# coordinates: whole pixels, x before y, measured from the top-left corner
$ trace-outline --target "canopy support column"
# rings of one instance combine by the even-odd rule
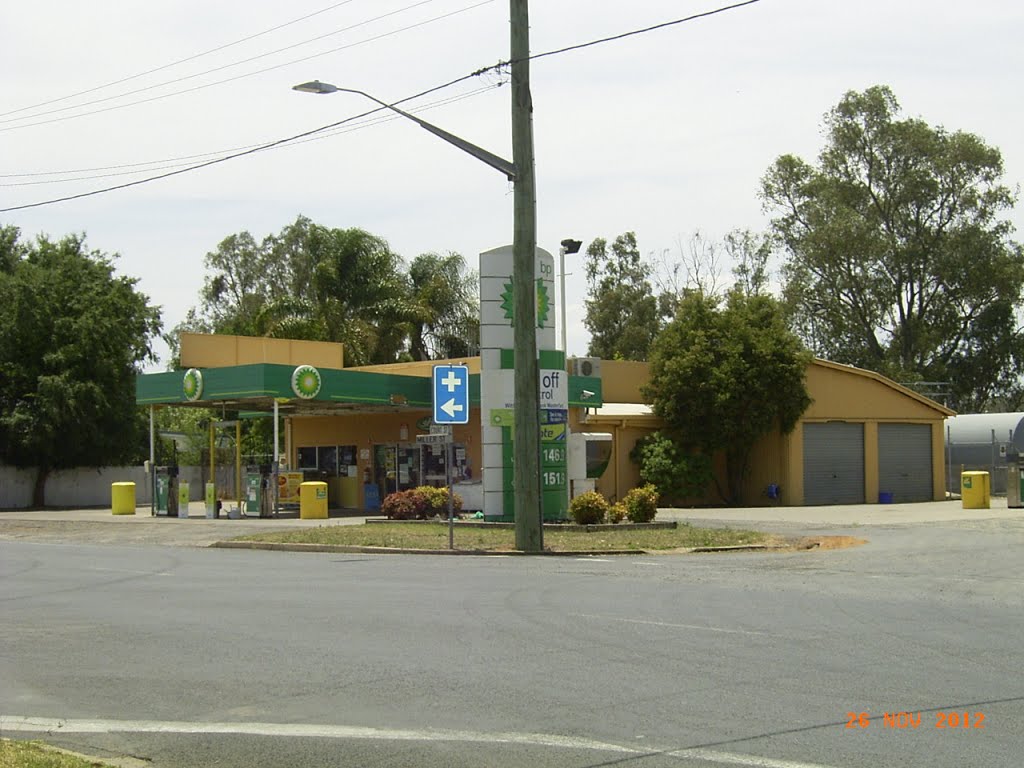
[[[151,516],[155,516],[156,512],[156,478],[155,455],[155,406],[150,405],[149,412],[149,466],[151,501]]]
[[[279,406],[278,399],[274,397],[273,406],[273,460],[272,483],[271,493],[273,494],[273,516],[278,517],[279,484],[278,477],[280,464],[279,459]]]

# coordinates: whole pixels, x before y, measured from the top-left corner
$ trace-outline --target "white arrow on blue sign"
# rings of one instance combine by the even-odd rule
[[[433,369],[432,379],[433,405],[433,420],[435,424],[467,424],[469,420],[469,374],[468,367],[464,365],[435,365]]]

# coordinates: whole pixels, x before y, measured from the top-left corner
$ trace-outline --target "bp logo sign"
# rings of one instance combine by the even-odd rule
[[[320,391],[322,383],[321,376],[315,367],[308,365],[297,366],[292,374],[291,383],[292,389],[295,395],[302,399],[310,399],[315,398]]]
[[[183,393],[187,401],[196,401],[200,399],[203,393],[203,379],[201,370],[191,368],[186,371],[183,380]]]
[[[536,279],[536,288],[537,327],[543,329],[550,313],[550,301],[547,288],[542,279]],[[503,283],[504,290],[501,295],[502,302],[501,307],[504,311],[506,320],[514,321],[514,286],[512,282]]]

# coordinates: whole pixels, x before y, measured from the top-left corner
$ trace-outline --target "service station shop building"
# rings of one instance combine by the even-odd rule
[[[388,493],[421,485],[445,485],[445,445],[416,440],[430,431],[433,395],[431,377],[434,365],[459,362],[469,368],[469,423],[452,427],[453,482],[467,510],[481,510],[488,520],[512,519],[513,354],[508,247],[481,254],[481,356],[463,360],[415,362],[345,369],[341,344],[219,335],[181,334],[181,371],[142,375],[137,380],[137,403],[154,407],[199,406],[277,414],[282,437],[278,469],[328,481],[329,507],[374,510]],[[876,373],[817,359],[807,367],[807,384],[812,403],[790,435],[770,434],[756,444],[744,490],[746,505],[801,505],[926,501],[945,499],[944,420],[954,412]],[[638,440],[661,426],[639,393],[648,376],[647,363],[571,358],[555,348],[554,260],[538,248],[538,332],[543,518],[565,519],[569,496],[595,488],[613,501],[641,483],[639,468],[629,457]],[[694,505],[721,503],[710,489],[708,498],[687,500]]]

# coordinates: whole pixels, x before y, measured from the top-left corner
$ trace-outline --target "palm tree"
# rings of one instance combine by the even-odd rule
[[[410,353],[414,360],[422,360],[464,357],[477,351],[479,334],[478,297],[475,275],[466,271],[465,259],[459,254],[451,252],[443,256],[433,253],[422,254],[413,261],[409,270],[412,300],[417,310],[410,334]]]

